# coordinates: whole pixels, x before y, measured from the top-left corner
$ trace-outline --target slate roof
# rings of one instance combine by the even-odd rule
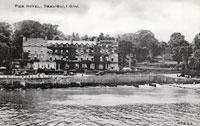
[[[50,44],[57,44],[55,43],[60,44],[71,44],[71,41],[55,40],[47,40],[47,43]],[[86,45],[87,44],[91,45],[93,45],[91,44],[96,45],[96,42],[94,41],[73,41],[73,45],[74,44],[82,45],[80,44]]]

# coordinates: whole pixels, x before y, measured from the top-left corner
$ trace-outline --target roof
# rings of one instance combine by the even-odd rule
[[[42,38],[28,38],[27,40],[23,42],[23,46],[46,46],[47,42]]]
[[[47,43],[50,44],[57,44],[55,43],[60,44],[71,44],[71,41],[57,40],[47,40]],[[91,45],[93,45],[91,44],[96,45],[96,42],[94,41],[73,41],[73,45],[74,44],[82,45],[80,44],[86,45],[87,44]]]
[[[39,43],[44,42],[46,41],[42,38],[28,38],[26,42],[29,43]]]
[[[99,40],[100,44],[116,44],[118,43],[114,40],[100,40],[100,42]]]
[[[100,40],[100,42],[117,42],[114,40]]]

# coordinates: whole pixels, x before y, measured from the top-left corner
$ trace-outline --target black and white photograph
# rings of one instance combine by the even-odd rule
[[[200,126],[200,0],[0,0],[0,126]]]

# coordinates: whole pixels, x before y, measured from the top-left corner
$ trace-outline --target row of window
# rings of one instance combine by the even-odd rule
[[[51,43],[47,46],[52,47],[66,47],[70,46],[83,47],[93,47],[96,45],[92,43],[93,44],[87,44],[89,43],[85,44],[81,43],[82,44],[75,43],[74,45],[73,43],[71,44],[65,43],[67,44],[60,43],[62,44],[51,44]]]
[[[95,64],[93,64],[93,63],[88,66],[87,64],[77,64],[76,62],[75,66],[76,68],[80,68],[81,67],[84,68],[95,69]],[[112,67],[109,67],[109,65],[105,65],[105,69],[108,69],[109,68],[113,70],[114,69],[113,65]],[[104,66],[101,64],[99,64],[98,67],[100,69],[104,69]],[[80,66],[80,65],[81,65],[82,66]]]

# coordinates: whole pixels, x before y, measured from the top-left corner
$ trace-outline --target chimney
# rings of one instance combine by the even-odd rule
[[[70,37],[70,41],[72,45],[73,43],[73,37]]]

